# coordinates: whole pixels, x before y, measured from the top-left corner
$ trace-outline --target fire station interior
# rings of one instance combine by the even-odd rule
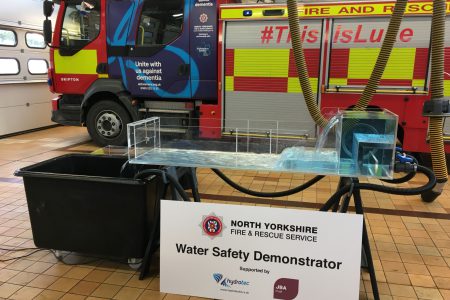
[[[135,300],[266,299],[398,299],[450,299],[450,187],[447,181],[449,166],[449,97],[450,61],[448,43],[437,37],[445,32],[449,2],[438,0],[409,0],[404,21],[413,29],[415,20],[427,35],[419,41],[431,50],[417,47],[412,51],[398,51],[382,65],[378,80],[371,71],[378,63],[377,57],[387,45],[381,41],[374,46],[356,45],[357,51],[338,49],[349,56],[331,67],[324,46],[334,49],[324,40],[338,24],[351,24],[352,16],[299,18],[299,23],[320,24],[320,53],[299,34],[289,33],[285,78],[267,71],[262,75],[255,69],[240,71],[254,55],[259,58],[258,50],[246,48],[244,39],[226,40],[230,32],[252,32],[252,17],[262,24],[257,30],[267,28],[267,17],[287,25],[292,13],[285,0],[191,0],[192,4],[217,3],[221,31],[218,56],[235,61],[219,61],[219,102],[223,101],[222,113],[218,108],[200,108],[191,128],[184,115],[180,121],[185,131],[173,127],[176,114],[167,113],[170,108],[179,113],[181,100],[176,99],[161,108],[149,104],[140,108],[148,118],[120,125],[128,136],[124,145],[100,145],[94,141],[84,124],[58,124],[52,117],[59,94],[49,90],[48,71],[58,62],[49,52],[59,50],[48,43],[41,23],[33,27],[0,12],[0,197],[0,299],[102,299]],[[162,199],[200,204],[224,205],[238,214],[241,208],[266,208],[269,216],[283,212],[360,215],[357,244],[346,246],[344,233],[336,232],[335,247],[320,250],[340,258],[350,248],[358,254],[346,259],[356,261],[352,276],[340,275],[340,280],[355,282],[344,286],[321,280],[319,275],[308,281],[308,269],[297,266],[286,277],[300,282],[295,296],[277,295],[271,280],[262,281],[256,289],[270,286],[270,293],[262,297],[243,292],[257,282],[256,277],[240,287],[228,286],[222,275],[230,272],[220,263],[222,273],[196,278],[199,272],[163,252],[164,224],[176,232],[187,225],[177,219],[164,220],[159,211]],[[59,45],[84,48],[103,31],[97,24],[104,15],[104,2],[125,3],[117,0],[21,0],[0,2],[0,11],[17,12],[36,6],[37,21],[53,20],[52,28],[61,27]],[[154,46],[172,43],[181,35],[186,11],[180,1],[134,1],[142,3],[142,16],[137,20],[136,45]],[[391,9],[369,15],[370,20],[383,17],[386,31],[389,20],[399,1],[362,1],[304,0],[298,7],[313,5],[334,13],[356,2],[374,10],[389,4]],[[264,114],[275,114],[282,105],[286,114],[276,121],[226,119],[232,113],[255,117],[258,110],[230,104],[247,97],[257,102],[275,98],[283,104],[272,104]],[[231,247],[224,242],[231,226],[226,223],[217,237],[205,227],[205,216],[200,215],[194,229],[203,243]],[[42,6],[49,2],[77,4],[58,16],[65,16],[64,21],[42,14]],[[97,127],[108,126],[112,133],[121,115],[105,108]],[[366,69],[367,78],[333,78],[335,85],[328,85],[331,74],[354,73],[348,65]],[[259,49],[283,52],[284,46],[268,44],[287,38],[281,29]],[[163,269],[182,274],[192,287],[184,294],[177,276],[164,276]],[[408,72],[419,78],[382,77],[385,68],[389,74]],[[445,7],[441,19],[428,9],[433,4]],[[259,210],[246,216],[246,220],[265,221]],[[326,66],[311,79],[310,63]],[[402,47],[414,37],[410,28],[403,32]],[[392,110],[392,101],[402,100],[402,110]],[[237,246],[252,247],[250,237]],[[358,102],[365,93],[370,100],[364,105]],[[338,109],[316,105],[335,102]],[[252,275],[240,272],[236,279],[243,280]],[[371,14],[371,10],[360,9],[353,14]],[[281,63],[278,58],[264,64],[271,66]],[[275,245],[268,249],[295,252]],[[205,285],[211,285],[214,292],[203,293]],[[202,119],[207,112],[220,119]],[[86,32],[77,32],[85,19]],[[298,102],[294,108],[289,106],[288,98]],[[402,57],[402,53],[414,53],[411,59]],[[340,101],[354,104],[340,108]],[[342,40],[353,34],[343,31]],[[170,15],[161,16],[160,11],[171,11]],[[309,88],[313,101],[307,104]],[[331,298],[322,296],[327,293],[339,295]],[[150,112],[163,112],[161,118]],[[370,47],[370,58],[363,51]],[[202,24],[209,20],[199,15]],[[250,24],[237,29],[235,24]],[[256,262],[246,267],[260,267]]]

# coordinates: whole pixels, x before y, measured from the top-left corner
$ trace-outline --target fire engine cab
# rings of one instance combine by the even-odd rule
[[[310,132],[318,131],[306,108],[297,76],[287,20],[287,10],[285,4],[254,4],[226,3],[232,1],[198,0],[62,0],[54,2],[60,5],[52,42],[49,82],[51,90],[59,95],[53,102],[53,121],[67,125],[85,125],[94,141],[101,145],[118,145],[126,143],[126,123],[150,116],[168,116],[181,133],[186,125],[198,118],[202,138],[217,137],[222,133],[207,128],[222,126],[237,119],[257,120],[310,121]],[[311,3],[299,4],[300,21],[310,81],[322,110],[333,107],[348,108],[356,103],[371,73],[384,38],[395,1],[358,2],[340,1],[333,3]],[[422,116],[423,102],[429,98],[429,80],[431,15],[432,1],[410,1],[393,50],[376,95],[370,105],[390,110],[399,116],[399,129],[398,136],[406,151],[430,152],[427,143],[428,119]],[[446,95],[450,94],[450,74],[445,73]],[[450,62],[449,58],[445,63],[446,70]],[[450,47],[450,40],[446,40],[446,47]],[[446,37],[450,34],[447,24]]]

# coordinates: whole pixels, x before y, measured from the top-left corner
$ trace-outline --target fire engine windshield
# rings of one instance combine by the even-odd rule
[[[61,31],[61,42],[59,46],[69,48],[80,49],[96,38],[98,36],[100,29],[100,0],[87,0],[85,1],[72,1],[68,3],[65,9],[63,24]]]

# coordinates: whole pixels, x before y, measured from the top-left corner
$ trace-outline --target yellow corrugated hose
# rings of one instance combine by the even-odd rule
[[[291,39],[294,56],[300,83],[308,110],[315,123],[322,128],[325,127],[328,121],[322,114],[317,104],[309,81],[309,77],[301,39],[301,34],[299,22],[298,9],[297,0],[288,0],[287,3],[289,24],[291,35]]]
[[[446,0],[434,0],[433,5],[432,30],[431,49],[432,53],[431,64],[431,75],[430,88],[432,99],[442,99],[444,96],[444,52],[445,30]],[[435,200],[442,192],[444,186],[448,179],[446,160],[443,137],[443,117],[430,117],[430,123],[429,128],[431,155],[433,168],[438,182],[431,192],[422,194],[422,199],[427,202]]]
[[[291,35],[292,46],[294,54],[299,79],[306,103],[311,116],[317,125],[324,127],[327,123],[318,106],[311,88],[302,44],[298,13],[298,5],[296,0],[287,0],[288,16]],[[408,0],[398,0],[395,5],[383,43],[374,68],[367,84],[355,108],[359,110],[365,110],[375,93],[387,64],[395,42],[405,10]]]
[[[375,65],[368,82],[358,102],[355,106],[355,110],[365,110],[375,94],[387,64],[397,38],[398,33],[401,23],[408,1],[409,0],[397,0],[388,27],[382,46]]]
[[[311,88],[302,45],[298,13],[298,5],[296,0],[287,0],[288,15],[289,23],[292,39],[292,45],[297,69],[300,83],[309,112],[316,124],[322,128],[328,123],[319,108]],[[355,110],[365,110],[375,94],[395,43],[408,0],[397,0],[389,24],[382,46],[375,65],[368,82],[360,98],[355,106]],[[431,94],[434,99],[443,98],[444,51],[445,11],[445,0],[434,0],[434,5],[432,26],[433,34],[432,39]],[[441,193],[444,185],[447,180],[447,174],[445,154],[443,143],[443,121],[442,117],[432,117],[430,120],[430,140],[433,169],[438,179],[438,183],[432,193],[423,194],[421,198],[425,201],[430,202],[437,198]]]

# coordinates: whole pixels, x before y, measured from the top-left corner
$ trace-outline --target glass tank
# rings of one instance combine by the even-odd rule
[[[350,177],[365,176],[381,178],[392,178],[396,140],[397,124],[397,116],[389,111],[336,111],[329,121],[328,125],[317,134],[301,128],[308,128],[307,123],[297,122],[236,120],[204,119],[179,119],[154,117],[128,124],[128,152],[130,163],[175,166],[285,172],[296,172],[327,175],[331,174]]]

